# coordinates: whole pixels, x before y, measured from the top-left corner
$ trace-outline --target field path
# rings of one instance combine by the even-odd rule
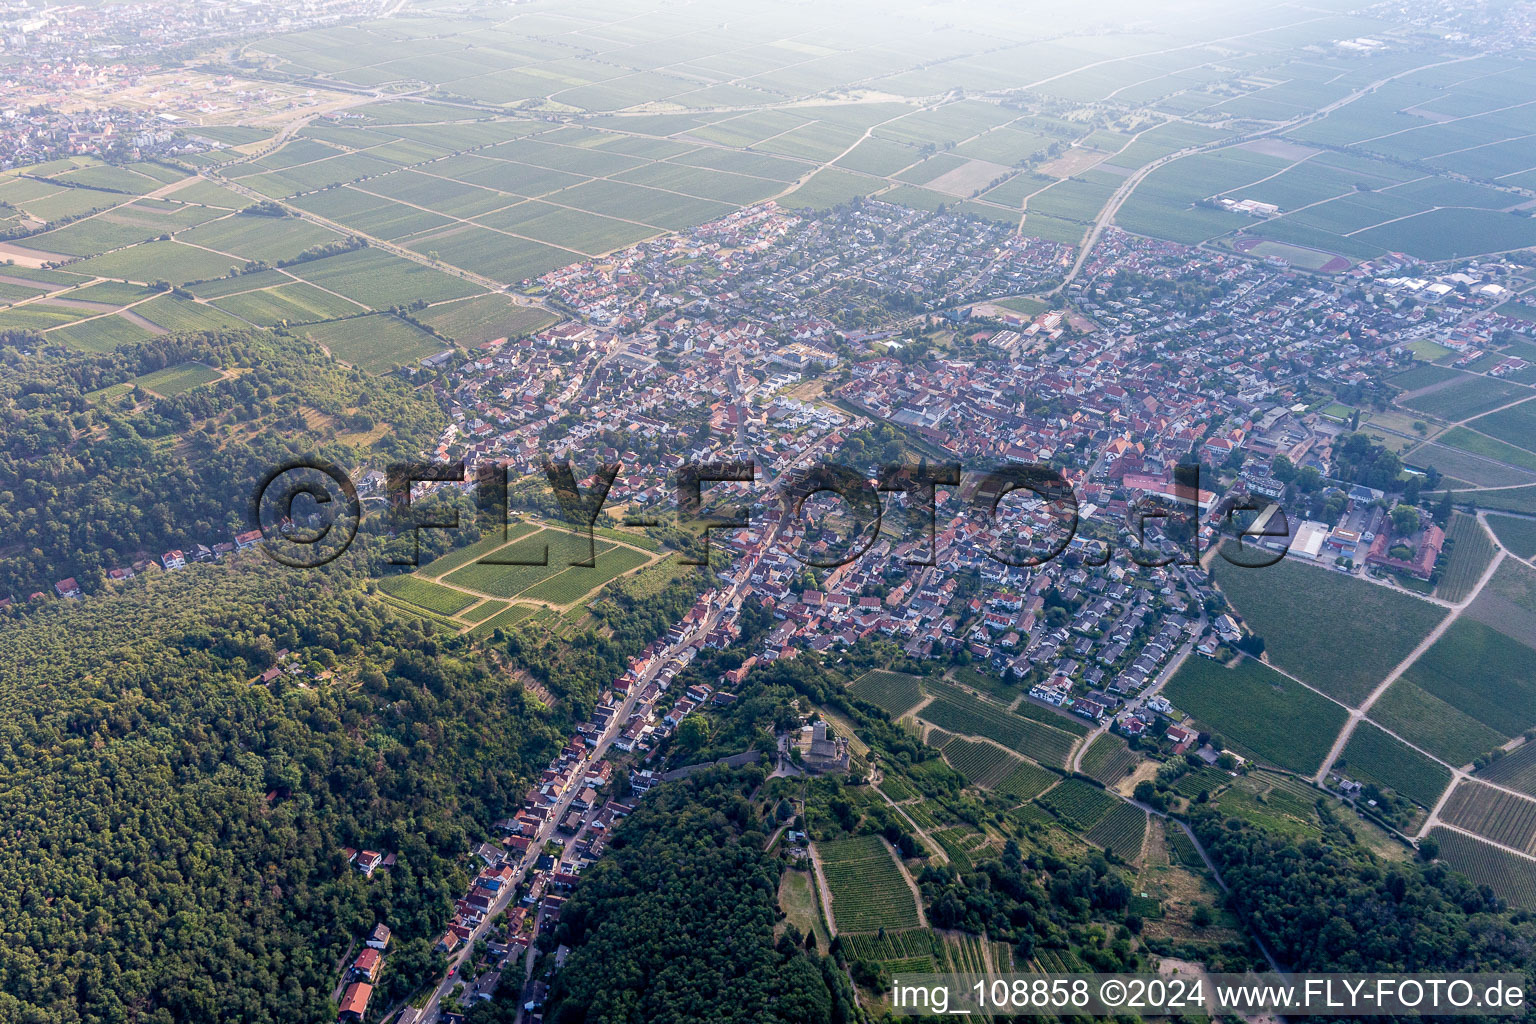
[[[896,811],[929,851],[931,856],[943,863],[948,863],[948,856],[941,846],[929,834],[926,829],[916,823],[901,805],[882,790],[877,783],[872,786],[892,809]]]
[[[1458,620],[1462,612],[1476,599],[1508,554],[1495,540],[1496,553],[1474,586],[1461,601],[1450,603],[1451,612],[1378,684],[1358,707],[1350,710],[1350,717],[1340,732],[1314,778],[1317,783],[1323,784],[1331,767],[1340,755],[1358,723],[1386,690],[1393,683]]]
[[[917,910],[919,926],[926,930],[929,926],[924,909],[920,890],[916,882],[909,872],[898,852],[891,844],[882,837],[881,841],[890,855],[894,860],[899,871],[906,882],[912,894]]]
[[[832,906],[831,894],[823,873],[822,864],[814,841],[808,847],[814,880],[823,907],[825,911],[826,924],[831,937],[836,938],[838,931]]]

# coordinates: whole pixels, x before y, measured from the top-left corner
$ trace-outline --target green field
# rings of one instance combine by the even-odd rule
[[[514,338],[538,331],[554,322],[554,318],[544,310],[520,305],[505,295],[489,294],[432,306],[415,314],[416,319],[461,344],[470,346],[501,338]]]
[[[1528,646],[1464,614],[1405,672],[1404,678],[1505,737],[1511,737],[1536,724],[1536,653]]]
[[[1368,722],[1362,722],[1355,728],[1342,754],[1342,763],[1336,762],[1335,768],[1362,782],[1373,782],[1391,789],[1426,808],[1432,808],[1452,778],[1448,769],[1410,748]]]
[[[336,358],[370,373],[384,373],[400,365],[412,363],[443,350],[445,346],[442,342],[404,320],[385,314],[371,314],[365,316],[316,324],[302,329],[305,335],[325,348]]]
[[[1505,741],[1506,737],[1455,706],[1429,692],[1405,677],[1398,680],[1372,705],[1369,717],[1415,745],[1454,765],[1464,765]]]
[[[164,397],[170,397],[222,379],[223,372],[199,362],[188,362],[135,378],[134,383],[144,389]]]
[[[1345,703],[1357,704],[1429,633],[1446,612],[1435,605],[1377,585],[1286,559],[1272,566],[1249,570],[1217,560],[1213,563],[1217,582],[1250,630],[1264,639],[1270,662]]]
[[[514,604],[476,626],[470,631],[471,635],[477,638],[482,638],[490,636],[498,629],[506,629],[526,618],[533,614],[535,610],[534,606]]]
[[[1528,560],[1536,556],[1536,519],[1531,519],[1500,515],[1489,515],[1486,520],[1501,545],[1513,555]]]
[[[1471,376],[1417,395],[1399,399],[1399,404],[1419,412],[1450,422],[1468,419],[1482,415],[1522,397],[1531,395],[1531,390],[1513,382],[1484,377]]]
[[[1165,687],[1164,696],[1198,720],[1202,727],[1221,735],[1227,742],[1265,762],[1307,774],[1317,770],[1348,715],[1344,709],[1249,658],[1231,670],[1203,656],[1188,658]]]
[[[383,309],[421,299],[431,302],[466,297],[484,290],[444,273],[368,247],[290,267],[289,272],[323,288],[338,293],[373,309]]]
[[[1501,899],[1513,906],[1536,911],[1536,862],[1522,858],[1459,832],[1437,827],[1430,834],[1438,843],[1440,861],[1467,876],[1475,885],[1486,885]]]
[[[1469,595],[1494,555],[1493,541],[1474,517],[1458,513],[1452,516],[1447,531],[1447,540],[1454,544],[1445,569],[1436,590],[1436,596],[1448,601],[1457,602]]]
[[[1134,861],[1139,857],[1144,841],[1148,823],[1147,812],[1126,802],[1117,802],[1110,812],[1084,834],[1086,839],[1108,852],[1112,852],[1127,861]]]
[[[1021,760],[994,744],[950,736],[939,746],[946,761],[970,782],[984,789],[993,789],[1011,774],[1013,769]]]
[[[441,615],[452,616],[475,602],[476,598],[422,578],[412,573],[384,578],[378,582],[379,588],[390,595]]]
[[[860,677],[850,685],[849,690],[854,697],[876,705],[894,718],[911,708],[922,700],[923,692],[919,684],[919,677],[885,670],[871,670]]]
[[[543,601],[558,605],[571,604],[594,589],[646,563],[649,556],[626,547],[612,546],[598,552],[593,567],[571,566],[522,592],[520,596],[525,599]]]
[[[598,570],[571,565],[587,558],[590,550],[584,540],[563,531],[545,530],[516,541],[491,556],[482,556],[482,560],[466,565],[446,575],[446,581],[460,587],[502,598],[514,597],[545,581],[566,572],[586,573],[589,578],[598,575]],[[613,549],[613,545],[600,540],[593,540],[600,564],[605,553]],[[499,564],[483,560],[488,557],[504,562],[534,563],[547,556],[547,564]]]
[[[1527,742],[1512,751],[1500,757],[1479,773],[1477,777],[1536,797],[1536,743]]]
[[[47,337],[50,341],[59,342],[80,350],[91,352],[105,352],[124,344],[133,344],[147,340],[155,336],[153,332],[139,324],[118,316],[113,315],[93,318],[85,321],[58,327],[48,332]]]
[[[1129,747],[1126,741],[1115,735],[1107,733],[1095,739],[1082,760],[1082,771],[1107,786],[1112,786],[1131,771],[1142,758]]]
[[[914,898],[893,857],[879,836],[863,836],[856,838],[816,844],[831,899],[830,915],[838,932],[874,932],[913,928],[920,923]]]
[[[1068,778],[1036,800],[1070,829],[1080,832],[1086,832],[1103,820],[1120,801],[1102,789],[1077,778]]]
[[[998,705],[987,702],[951,687],[940,688],[931,682],[927,688],[936,694],[934,700],[921,711],[921,718],[947,731],[992,739],[1043,764],[1063,766],[1074,743],[1074,736],[1048,726],[1013,714]]]

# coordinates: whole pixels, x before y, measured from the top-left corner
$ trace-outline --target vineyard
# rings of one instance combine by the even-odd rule
[[[1475,517],[1458,513],[1452,516],[1445,538],[1452,544],[1447,565],[1439,582],[1436,596],[1451,602],[1460,601],[1468,595],[1494,555],[1493,542]]]
[[[1197,873],[1205,871],[1205,864],[1191,838],[1175,824],[1170,822],[1165,830],[1169,851],[1173,860],[1178,864]]]
[[[1474,782],[1462,782],[1453,791],[1441,813],[1441,818],[1449,824],[1468,830],[1492,841],[1526,853],[1536,851],[1536,802]]]
[[[1120,802],[1095,825],[1085,833],[1085,839],[1108,852],[1112,851],[1125,861],[1136,861],[1140,856],[1147,826],[1147,815],[1143,810],[1127,803]]]
[[[413,575],[399,575],[379,580],[379,589],[390,595],[408,603],[449,617],[478,600],[473,596],[448,588]]]
[[[1501,758],[1479,773],[1480,777],[1492,782],[1536,796],[1536,742],[1528,742]]]
[[[1432,808],[1452,778],[1449,769],[1407,746],[1368,722],[1362,722],[1352,734],[1343,752],[1344,769],[1352,778],[1385,786],[1426,808]]]
[[[980,741],[974,741],[950,735],[940,747],[947,762],[958,772],[976,785],[986,789],[993,789],[1008,776],[1020,760],[994,744]]]
[[[1202,766],[1191,770],[1177,780],[1172,789],[1181,796],[1192,799],[1197,797],[1201,791],[1212,795],[1224,785],[1230,784],[1232,780],[1230,776],[1218,769],[1210,766]]]
[[[1089,731],[1089,726],[1080,719],[1056,711],[1038,703],[1027,697],[1013,710],[1015,714],[1079,736],[1085,736]]]
[[[816,844],[831,897],[830,915],[838,932],[877,932],[883,928],[889,930],[912,928],[920,924],[913,895],[900,869],[882,840],[876,836],[863,836],[855,838]]]
[[[882,963],[892,974],[901,972],[916,973],[936,971],[935,950],[936,939],[932,932],[924,929],[906,931],[886,932],[883,936],[875,934],[857,934],[845,936],[844,945],[852,959]]]
[[[1091,777],[1107,786],[1112,786],[1129,773],[1140,759],[1124,740],[1111,734],[1106,734],[1096,739],[1083,757],[1082,764],[1083,771]]]
[[[878,788],[893,800],[899,802],[913,798],[917,794],[903,778],[893,775],[885,775],[878,784]]]
[[[1061,784],[1036,800],[1070,828],[1082,832],[1090,830],[1108,814],[1119,801],[1101,789],[1080,779],[1065,779]]]
[[[951,863],[956,869],[963,872],[971,870],[977,862],[989,859],[990,842],[984,834],[974,831],[970,826],[958,826],[931,833],[933,837],[945,852]]]
[[[1043,764],[1064,765],[1075,741],[1072,735],[1015,714],[965,693],[945,688],[921,711],[921,717],[932,724],[951,732],[990,738]]]
[[[946,956],[947,966],[946,970],[950,973],[980,975],[990,974],[985,963],[984,941],[981,937],[966,933],[958,933],[945,936],[942,941],[942,949]]]
[[[923,699],[923,692],[919,684],[919,677],[885,670],[871,670],[849,685],[849,691],[854,697],[875,705],[888,713],[892,718],[896,718],[916,705]]]
[[[1458,832],[1443,828],[1434,828],[1430,834],[1439,844],[1439,860],[1464,874],[1475,884],[1489,886],[1497,896],[1514,906],[1529,910],[1536,909],[1536,862],[1529,861]]]
[[[1019,762],[1010,774],[998,784],[995,790],[998,794],[1022,802],[1031,800],[1044,791],[1060,777],[1055,774],[1030,762]]]

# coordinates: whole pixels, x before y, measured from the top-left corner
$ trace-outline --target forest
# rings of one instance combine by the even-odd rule
[[[0,642],[0,705],[0,934],[0,1020],[8,1022],[203,1022],[219,1020],[290,1024],[331,1020],[336,962],[351,942],[380,920],[396,931],[382,992],[389,1001],[416,989],[437,966],[430,950],[467,878],[463,856],[519,801],[524,787],[568,735],[568,718],[533,705],[506,672],[466,645],[365,596],[340,561],[330,573],[296,573],[249,556],[238,565],[197,567],[147,580],[106,598],[52,604],[9,627]],[[366,880],[347,864],[343,846],[395,852],[394,870]],[[307,669],[265,687],[249,683],[264,666],[291,663]],[[334,676],[326,686],[301,685],[321,665]]]
[[[563,909],[556,939],[573,948],[565,969],[557,974],[546,1019],[564,1024],[735,1024],[839,1024],[854,1018],[850,989],[836,962],[805,950],[786,936],[774,942],[780,862],[764,851],[766,832],[750,797],[764,779],[760,768],[735,771],[715,769],[651,793],[617,831],[609,853],[583,875],[582,883]]]
[[[108,570],[171,549],[230,540],[233,533],[250,528],[246,509],[262,475],[301,456],[317,456],[350,468],[367,452],[378,462],[414,457],[432,441],[444,418],[434,400],[398,379],[372,377],[338,364],[312,342],[269,332],[223,331],[171,335],[97,355],[44,347],[38,338],[0,337],[0,535],[6,539],[6,557],[0,564],[0,597],[21,598],[72,575],[86,591],[100,591]],[[221,380],[160,396],[135,382],[148,373],[195,363],[221,373]]]

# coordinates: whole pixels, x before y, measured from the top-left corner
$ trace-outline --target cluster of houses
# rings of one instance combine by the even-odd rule
[[[344,988],[338,1004],[338,1022],[361,1021],[365,1019],[375,986],[379,980],[385,954],[391,939],[391,929],[381,922],[373,930],[365,941],[364,946],[347,970],[344,980]]]

